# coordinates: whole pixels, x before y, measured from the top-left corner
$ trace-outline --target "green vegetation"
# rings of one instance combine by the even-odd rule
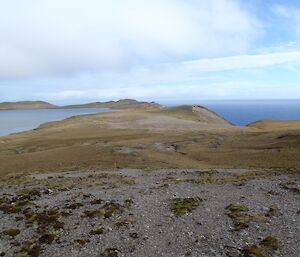
[[[13,237],[18,236],[16,235],[20,234],[20,230],[18,229],[7,229],[3,231],[2,230],[2,234]]]
[[[6,214],[8,214],[17,213],[21,211],[21,208],[19,207],[17,207],[13,205],[4,203],[5,204],[1,204],[0,207],[0,211],[1,211]]]
[[[105,251],[99,256],[104,257],[117,257],[119,256],[118,252],[119,254],[119,250],[115,248],[107,248],[109,249],[105,249]]]
[[[281,185],[284,189],[288,190],[297,194],[300,194],[300,187],[294,182],[292,181]]]
[[[17,252],[23,255],[20,256],[24,256],[34,257],[38,257],[40,253],[41,247],[40,245],[34,242],[30,241],[25,241],[27,242],[24,242],[20,249]]]
[[[90,204],[95,205],[96,204],[100,204],[104,201],[101,199],[95,199],[91,201],[90,200]]]
[[[179,217],[184,215],[189,212],[190,212],[197,207],[198,207],[199,203],[199,199],[197,198],[176,198],[171,200],[171,208],[175,215]]]
[[[225,208],[225,209],[231,212],[232,213],[242,212],[246,212],[249,211],[248,207],[246,205],[240,204],[231,204],[229,205]]]
[[[96,229],[89,232],[90,235],[99,235],[104,233],[104,228],[101,227],[101,228]]]
[[[269,217],[278,216],[276,215],[280,214],[280,210],[278,206],[275,204],[271,206],[270,207],[268,211],[265,215]]]
[[[73,241],[76,243],[77,243],[82,246],[90,242],[90,240],[88,239],[77,239]]]
[[[127,227],[127,228],[131,225],[135,223],[135,222],[136,221],[127,219],[125,220],[121,220],[115,223],[115,226],[120,227]]]
[[[122,211],[122,207],[121,205],[117,203],[110,202],[108,203],[104,203],[106,204],[102,207],[91,211],[84,211],[85,216],[92,218],[96,217],[100,217],[109,218],[115,214],[117,213],[121,213]]]
[[[275,251],[279,249],[279,242],[275,237],[269,236],[267,237],[263,240],[261,241],[261,245],[266,248],[268,248]]]
[[[258,244],[253,244],[255,245],[248,246],[242,249],[243,256],[246,257],[259,257],[272,256],[276,253],[278,253],[280,246],[279,248],[279,243],[277,239],[271,236],[269,236],[264,239]]]
[[[18,192],[17,193],[19,200],[31,200],[36,197],[40,197],[41,195],[40,191],[37,189],[27,188],[25,189],[24,189]]]
[[[54,240],[56,236],[57,235],[53,234],[48,233],[43,235],[39,238],[39,243],[44,244],[51,244]]]
[[[59,221],[60,216],[61,216],[58,209],[51,209],[47,210],[43,210],[45,211],[35,213],[31,211],[25,213],[25,219],[27,226],[32,226],[34,222],[36,222],[42,231],[46,229],[51,225],[52,225],[54,229],[60,229],[64,227],[64,225],[63,223]]]
[[[278,206],[276,205],[272,205],[266,213],[262,213],[250,214],[248,213],[249,209],[246,205],[242,204],[230,204],[225,208],[226,212],[226,213],[233,221],[234,225],[234,229],[237,231],[244,229],[248,227],[250,222],[259,222],[261,223],[265,222],[270,218],[279,214],[280,210]]]
[[[243,250],[244,257],[262,257],[266,256],[264,254],[263,248],[259,245],[251,245],[253,246],[245,247]]]
[[[78,203],[73,203],[66,206],[66,208],[70,209],[74,209],[72,210],[77,209],[83,206],[83,204],[81,203],[76,202]]]
[[[248,227],[251,220],[252,220],[252,216],[251,216],[247,213],[249,210],[249,209],[246,205],[240,204],[229,204],[225,209],[227,214],[233,221],[235,230],[238,231],[244,229]]]

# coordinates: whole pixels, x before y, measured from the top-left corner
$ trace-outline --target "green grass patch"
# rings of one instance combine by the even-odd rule
[[[20,230],[18,229],[7,229],[3,231],[2,230],[2,234],[13,237],[18,236],[16,235],[20,234]]]
[[[232,204],[228,205],[225,209],[233,213],[240,212],[245,212],[249,211],[249,209],[246,205],[240,204]]]
[[[171,200],[171,208],[175,215],[179,217],[184,215],[191,211],[199,206],[199,199],[197,198],[176,198]]]

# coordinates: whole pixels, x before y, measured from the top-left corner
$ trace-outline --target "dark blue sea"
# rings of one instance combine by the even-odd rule
[[[112,110],[105,108],[83,108],[79,109],[43,109],[21,110],[0,110],[0,136],[8,135],[9,134],[29,130],[33,129],[37,127],[41,124],[46,122],[62,120],[69,117],[78,115],[89,114],[100,112],[107,112]]]
[[[298,100],[241,100],[211,101],[199,101],[198,104],[206,107],[214,111],[232,123],[236,125],[246,125],[252,122],[259,120],[271,119],[276,120],[300,120],[300,99]]]

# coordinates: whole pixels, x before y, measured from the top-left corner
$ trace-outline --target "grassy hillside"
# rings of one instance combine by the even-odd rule
[[[137,168],[151,169],[162,168],[197,168],[216,167],[223,168],[238,167],[242,168],[257,167],[266,167],[291,168],[300,166],[300,125],[294,125],[292,130],[288,128],[277,130],[273,130],[269,127],[259,129],[255,127],[239,127],[233,126],[217,115],[204,108],[193,108],[189,106],[184,107],[152,109],[145,108],[131,109],[125,109],[119,112],[103,113],[73,117],[59,122],[53,122],[46,124],[35,130],[0,138],[0,173],[29,172],[35,171],[40,172],[67,170],[88,170],[92,169]]]

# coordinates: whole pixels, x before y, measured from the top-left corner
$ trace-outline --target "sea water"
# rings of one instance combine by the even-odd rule
[[[260,120],[300,120],[300,100],[233,100],[219,101],[199,101],[199,105],[202,105],[212,110],[220,115],[227,120],[236,125],[242,126]]]

